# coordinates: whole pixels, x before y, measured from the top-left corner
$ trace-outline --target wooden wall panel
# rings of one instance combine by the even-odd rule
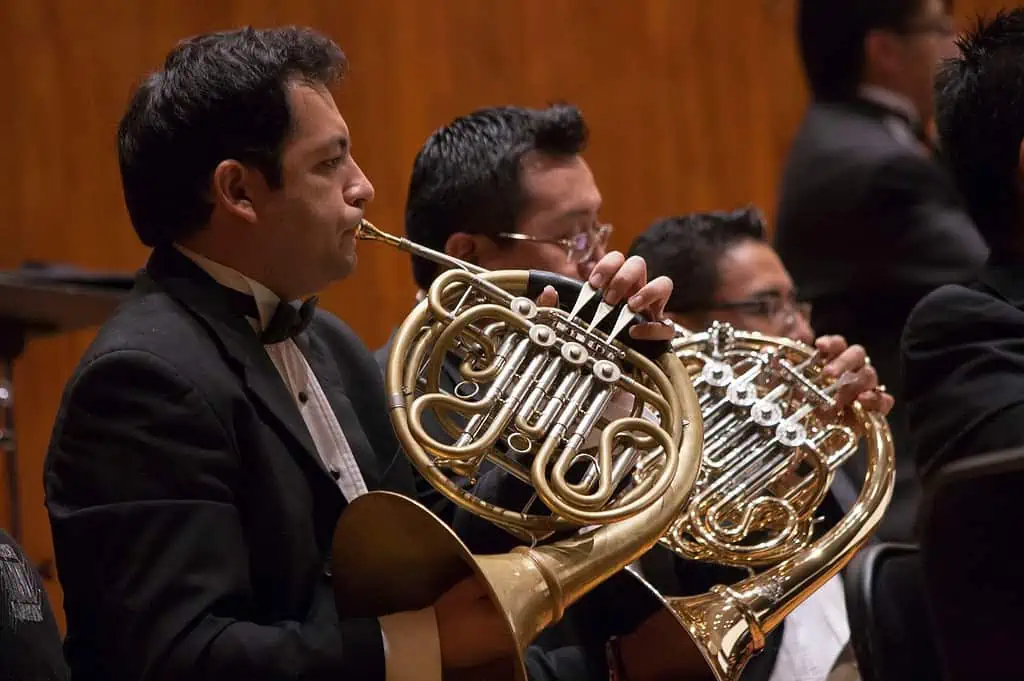
[[[601,0],[209,0],[200,3],[171,0],[6,0],[0,4],[0,59],[7,81],[0,117],[0,145],[4,158],[0,179],[0,267],[13,267],[28,259],[68,262],[90,268],[131,271],[141,265],[147,252],[136,242],[123,209],[114,148],[114,131],[132,86],[183,36],[241,25],[308,24],[323,30],[342,44],[352,63],[351,77],[340,91],[340,103],[353,132],[355,153],[378,190],[370,215],[381,227],[400,232],[405,190],[413,155],[430,132],[453,117],[480,106],[510,103],[537,105],[564,99],[581,105],[590,122],[594,138],[588,155],[606,199],[606,216],[617,228],[612,244],[622,249],[650,219],[673,212],[757,203],[771,213],[780,164],[806,100],[792,39],[792,5],[786,0]],[[16,369],[17,420],[22,464],[20,474],[27,553],[38,562],[53,556],[40,486],[42,461],[63,384],[92,336],[92,331],[33,341]],[[374,348],[409,308],[414,293],[405,256],[364,244],[357,275],[327,293],[324,304],[347,320]],[[959,0],[958,13],[964,16],[1000,6],[993,0]],[[50,582],[58,609],[60,588]],[[6,522],[6,502],[0,512],[0,527]]]

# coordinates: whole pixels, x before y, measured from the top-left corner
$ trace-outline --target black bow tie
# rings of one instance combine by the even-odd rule
[[[292,303],[282,301],[277,307],[267,326],[260,335],[264,344],[272,344],[281,342],[295,337],[302,333],[309,325],[315,313],[318,298],[314,295],[298,306]]]
[[[314,296],[305,301],[299,306],[290,302],[281,301],[273,314],[266,327],[260,334],[261,341],[265,344],[275,344],[296,337],[308,327],[315,313],[318,298]],[[255,298],[251,295],[225,287],[226,298],[231,309],[241,315],[246,316],[258,321],[260,317],[258,308]]]

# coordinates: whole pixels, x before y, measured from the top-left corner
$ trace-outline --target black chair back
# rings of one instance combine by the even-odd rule
[[[878,543],[863,549],[848,565],[844,581],[852,644],[862,681],[939,681],[940,677],[933,634],[927,613],[919,549],[914,544]]]
[[[920,518],[921,547],[927,595],[946,681],[1023,678],[1019,629],[1020,613],[1024,611],[1024,583],[1016,556],[1024,533],[1024,449],[1014,449],[958,461],[941,468],[927,483]]]

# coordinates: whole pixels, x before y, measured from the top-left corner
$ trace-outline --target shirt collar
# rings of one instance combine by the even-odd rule
[[[255,330],[262,330],[267,327],[280,301],[279,297],[264,285],[225,265],[214,261],[183,246],[175,244],[176,249],[191,260],[220,284],[231,289],[253,296],[260,316],[260,320],[252,320]]]
[[[859,97],[907,118],[912,125],[920,122],[920,115],[912,101],[908,98],[887,88],[875,85],[862,85],[858,90]]]

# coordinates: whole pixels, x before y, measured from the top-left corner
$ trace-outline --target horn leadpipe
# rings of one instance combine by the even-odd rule
[[[430,260],[435,263],[454,269],[460,269],[475,274],[479,274],[487,272],[485,268],[475,265],[433,249],[428,248],[406,239],[389,234],[377,228],[364,218],[356,229],[356,237],[361,240],[380,241],[410,254]]]

